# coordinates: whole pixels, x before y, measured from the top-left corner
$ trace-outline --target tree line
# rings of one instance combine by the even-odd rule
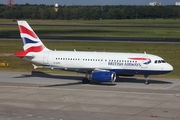
[[[178,6],[125,6],[121,5],[113,6],[85,6],[59,6],[58,8],[58,12],[55,12],[54,7],[53,5],[32,5],[28,4],[20,5],[17,4],[11,7],[7,7],[6,5],[0,4],[0,18],[5,19],[51,19],[72,20],[89,20],[110,19],[150,19],[163,18],[167,19],[174,18],[172,19],[180,18],[180,7]]]

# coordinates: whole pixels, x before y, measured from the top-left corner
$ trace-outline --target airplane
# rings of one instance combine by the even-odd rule
[[[112,83],[116,81],[117,76],[125,76],[144,75],[145,79],[145,84],[147,85],[149,84],[148,75],[154,75],[165,74],[173,71],[173,67],[162,58],[156,55],[149,54],[143,53],[129,53],[107,52],[93,52],[75,51],[77,50],[71,51],[63,51],[51,50],[46,47],[26,21],[17,21],[20,32],[20,35],[22,39],[23,47],[24,51],[14,52],[15,56],[19,57],[32,62],[34,69],[41,68],[45,68],[58,69],[68,71],[73,71],[79,73],[84,73],[86,77],[82,79],[82,84],[87,84],[91,81]],[[39,63],[41,66],[34,65]]]

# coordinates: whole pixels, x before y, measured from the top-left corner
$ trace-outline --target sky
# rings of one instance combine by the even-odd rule
[[[66,2],[66,5],[101,5],[103,2],[103,5],[149,5],[150,1],[151,2],[157,1],[155,0],[14,0],[14,4],[27,4],[25,3],[34,4],[40,4],[53,5],[54,3],[54,2],[59,4],[60,5],[65,5]],[[158,1],[156,2],[161,2],[163,6],[164,5],[175,5],[175,2],[180,2],[180,0],[179,1],[177,0],[156,0]],[[0,0],[0,4],[6,4],[6,1],[8,0]]]

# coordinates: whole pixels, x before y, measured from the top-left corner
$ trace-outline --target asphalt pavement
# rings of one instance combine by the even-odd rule
[[[49,74],[41,72],[34,71],[30,73],[0,72],[1,77],[0,82],[0,119],[5,120],[74,120],[111,120],[176,120],[180,120],[180,80],[176,79],[150,78],[151,85],[144,85],[144,78],[120,78],[113,84],[108,84],[92,82],[85,85],[80,82],[84,75],[79,74],[75,75],[53,74]]]

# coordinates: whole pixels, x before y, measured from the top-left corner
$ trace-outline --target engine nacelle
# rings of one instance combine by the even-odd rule
[[[90,74],[86,74],[88,75],[86,77],[90,80],[96,81],[99,82],[114,82],[116,79],[116,73],[114,72],[108,71],[106,72],[102,71],[104,72],[100,71],[98,72],[94,72]]]

